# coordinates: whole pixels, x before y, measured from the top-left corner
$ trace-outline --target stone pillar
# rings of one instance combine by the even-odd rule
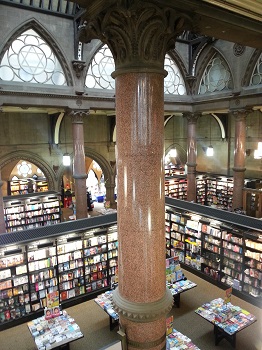
[[[196,124],[200,114],[196,113],[193,113],[187,112],[182,115],[187,119],[187,200],[191,202],[196,202],[196,159],[197,155],[196,134]]]
[[[234,179],[233,196],[233,200],[232,209],[241,208],[243,207],[243,191],[245,175],[245,169],[246,171],[245,165],[246,143],[246,117],[248,113],[247,109],[237,110],[231,111],[235,121],[235,133],[234,156],[234,160],[233,175]]]
[[[170,9],[156,6],[155,1],[118,1],[112,2],[100,1],[98,6],[96,1],[89,1],[84,24],[81,28],[80,40],[87,42],[94,38],[98,38],[108,45],[114,57],[116,69],[113,75],[116,81],[116,128],[117,202],[117,217],[119,244],[119,262],[118,276],[119,284],[113,295],[114,306],[119,315],[121,328],[126,334],[128,350],[142,349],[155,350],[166,349],[166,317],[172,306],[173,300],[171,293],[166,287],[165,270],[165,220],[164,211],[165,207],[164,184],[164,78],[166,74],[164,70],[164,60],[166,52],[173,48],[176,36],[183,31],[185,20]]]
[[[88,218],[87,201],[86,180],[87,176],[85,166],[85,158],[84,141],[83,118],[90,113],[87,111],[82,111],[76,110],[70,112],[72,123],[73,151],[74,149],[73,170],[73,176],[75,183],[75,189],[76,211],[76,219]]]
[[[114,197],[114,193],[115,187],[114,183],[110,185],[105,184],[106,192],[106,201],[110,201],[110,206],[112,209],[116,209],[117,205],[117,204]]]
[[[4,217],[4,205],[3,198],[2,187],[4,183],[1,179],[1,170],[0,173],[0,233],[6,233],[6,229]]]

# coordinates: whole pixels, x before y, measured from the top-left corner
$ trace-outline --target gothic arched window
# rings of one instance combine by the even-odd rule
[[[262,54],[261,54],[256,64],[251,77],[250,82],[250,86],[258,85],[262,84]]]
[[[111,89],[115,89],[115,82],[111,75],[115,68],[114,60],[111,52],[107,45],[104,45],[95,55],[90,63],[86,77],[85,84],[86,88]],[[170,57],[166,55],[164,64],[168,74],[164,81],[164,94],[172,94],[183,95],[186,93],[185,84],[181,74],[178,68]]]
[[[56,56],[50,47],[43,38],[40,37],[32,28],[24,32],[14,40],[4,54],[4,55],[0,64],[0,80],[16,82],[22,82],[43,84],[62,85],[67,85],[65,75],[61,66]]]
[[[203,74],[200,84],[198,94],[202,94],[209,93],[217,91],[228,90],[232,88],[232,79],[230,71],[227,64],[223,58],[219,54],[215,54],[208,64]]]

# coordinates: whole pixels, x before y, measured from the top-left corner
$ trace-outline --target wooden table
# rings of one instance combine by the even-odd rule
[[[69,316],[65,310],[59,316],[46,320],[44,316],[38,318],[32,321],[27,324],[31,334],[35,340],[36,346],[38,350],[52,349],[61,350],[70,350],[70,343],[78,339],[83,338],[83,334],[73,318]]]
[[[230,303],[224,304],[224,300],[222,298],[218,298],[204,304],[195,311],[197,314],[209,322],[214,325],[215,345],[218,345],[221,340],[226,339],[234,348],[236,345],[236,334],[240,331],[247,327],[256,322],[256,317],[245,310],[237,306],[235,306]]]
[[[174,283],[167,283],[167,286],[170,290],[173,296],[175,306],[176,305],[179,309],[180,305],[180,294],[191,289],[196,287],[197,285],[197,284],[187,279],[183,279]]]

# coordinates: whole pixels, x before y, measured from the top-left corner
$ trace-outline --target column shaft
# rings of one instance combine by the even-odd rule
[[[187,121],[187,200],[189,201],[196,202],[196,159],[197,155],[196,134],[196,123],[199,116],[198,114],[190,113],[184,113],[184,117],[186,117]]]
[[[86,112],[72,111],[70,114],[72,118],[72,125],[73,147],[74,151],[73,170],[73,177],[75,181],[75,189],[76,211],[76,219],[87,218],[87,201],[86,180],[87,176],[85,166],[84,136],[83,125],[83,114],[86,114]]]
[[[245,173],[245,165],[246,143],[246,117],[247,111],[245,110],[233,111],[233,115],[235,118],[235,134],[234,157],[234,165],[233,169],[234,173],[233,202],[232,209],[241,208],[243,207],[243,192]]]
[[[164,149],[163,90],[163,75],[152,73],[127,73],[116,77],[116,105],[117,115],[116,130],[117,134],[118,194],[118,220],[119,242],[119,292],[122,297],[132,303],[148,303],[157,301],[165,295],[166,288],[165,277],[165,246],[164,223],[164,167],[163,163]],[[132,342],[137,341],[143,343],[161,338],[165,332],[165,314],[155,322],[145,323],[136,323],[121,317],[122,326],[128,329],[129,349],[133,349]],[[151,349],[162,349],[166,339],[162,339],[161,344],[156,346],[152,343]]]
[[[4,217],[4,206],[3,195],[2,191],[3,181],[1,179],[1,171],[0,174],[0,233],[6,233],[6,229]]]

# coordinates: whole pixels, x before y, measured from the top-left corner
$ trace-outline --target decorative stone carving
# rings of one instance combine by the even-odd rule
[[[234,44],[233,48],[233,52],[235,56],[239,56],[243,55],[244,51],[245,53],[246,48],[245,46],[238,44]]]
[[[84,16],[85,22],[80,28],[79,37],[82,42],[89,42],[93,39],[99,39],[108,45],[113,55],[117,71],[124,69],[136,71],[142,70],[150,71],[162,69],[166,52],[174,48],[176,37],[182,33],[191,23],[191,19],[184,14],[178,12],[173,9],[165,7],[159,7],[155,3],[148,1],[108,1],[89,1],[88,7]]]
[[[83,124],[84,117],[88,116],[89,114],[89,110],[71,110],[67,112],[71,118],[72,123],[79,124]]]
[[[184,112],[183,115],[184,118],[186,118],[189,124],[196,124],[198,119],[201,115],[201,113],[197,112],[199,113],[191,112]]]
[[[86,66],[84,61],[74,60],[73,62],[72,60],[72,65],[74,70],[76,73],[77,78],[80,78],[84,69]]]

